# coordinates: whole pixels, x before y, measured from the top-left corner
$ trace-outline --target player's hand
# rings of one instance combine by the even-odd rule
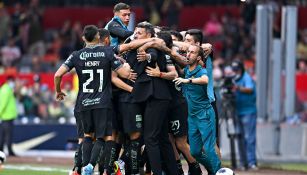
[[[116,59],[118,59],[122,64],[127,62],[126,61],[126,60],[120,56],[119,55],[115,55],[114,53]]]
[[[156,62],[156,68],[154,68],[147,66],[145,72],[146,70],[147,75],[149,76],[156,77],[160,77],[160,70],[158,65],[157,64]]]
[[[65,99],[63,98],[67,95],[65,93],[61,92],[56,92],[56,99],[57,101],[61,101]]]
[[[189,83],[189,79],[184,79],[180,77],[176,78],[172,81],[175,82],[176,85],[179,85],[183,83],[185,84]]]
[[[133,82],[135,82],[135,81],[137,77],[137,73],[135,73],[133,69],[130,69],[130,73],[127,79]]]
[[[203,48],[205,57],[209,56],[212,52],[212,45],[209,43],[205,43],[200,46]]]
[[[138,52],[137,56],[137,60],[140,62],[144,61],[149,59],[150,55],[149,57],[149,54],[148,54],[144,51],[140,52]]]

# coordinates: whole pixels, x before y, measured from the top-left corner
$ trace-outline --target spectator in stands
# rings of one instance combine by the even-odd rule
[[[42,14],[42,9],[43,8],[39,7],[39,1],[37,0],[31,0],[29,9],[27,12],[27,18],[29,23],[28,38],[28,42],[29,50],[28,50],[31,55],[36,55],[43,56],[45,53],[45,44],[43,41]]]
[[[307,72],[307,62],[306,64],[307,60],[301,59],[299,61],[298,59],[297,68],[297,73],[300,74],[306,74]]]
[[[300,36],[298,41],[297,50],[297,58],[300,59],[307,60],[307,29],[303,30],[305,31],[300,32]]]
[[[7,12],[5,8],[3,7],[4,5],[1,1],[0,4],[0,46],[4,45],[9,36],[10,32],[9,23],[10,25],[10,17]]]
[[[7,43],[8,44],[3,47],[2,47],[0,52],[1,54],[2,59],[0,61],[1,61],[3,66],[5,67],[9,67],[17,65],[15,63],[19,60],[21,56],[21,52],[19,47],[15,45],[15,39],[11,37],[8,41]]]
[[[11,76],[9,76],[4,84],[1,86],[0,91],[0,95],[1,99],[0,104],[0,118],[1,122],[0,129],[0,151],[3,151],[4,145],[5,144],[7,145],[9,156],[15,156],[15,154],[12,148],[13,129],[14,125],[14,121],[17,117],[17,112],[16,99],[14,93],[15,82],[15,78]]]
[[[18,1],[14,6],[14,11],[12,15],[11,16],[12,33],[12,36],[18,36],[19,34],[19,28],[21,21],[21,16],[22,14],[21,9],[21,5]]]
[[[180,12],[183,7],[183,2],[180,0],[165,0],[163,1],[162,10],[161,8],[162,14],[164,14],[166,17],[166,25],[170,27],[172,29],[177,30],[179,22],[179,18]]]
[[[209,21],[204,25],[203,30],[204,34],[207,36],[216,36],[221,34],[222,32],[222,26],[218,19],[218,18],[217,14],[211,14]]]

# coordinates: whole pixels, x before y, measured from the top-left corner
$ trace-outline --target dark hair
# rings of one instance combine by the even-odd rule
[[[107,30],[103,28],[100,28],[99,31],[100,39],[103,40],[108,37],[110,36],[110,32]]]
[[[120,10],[129,9],[130,9],[130,6],[127,4],[123,3],[119,3],[115,5],[113,10],[114,14],[115,12],[119,12]]]
[[[170,31],[172,29],[170,27],[166,26],[161,26],[160,29],[162,31]]]
[[[234,71],[241,70],[243,73],[245,70],[243,63],[239,60],[234,60],[231,64],[231,66]]]
[[[170,32],[164,31],[159,32],[157,33],[157,37],[163,40],[168,48],[172,48],[173,44],[172,38]]]
[[[94,39],[98,31],[98,28],[94,25],[89,25],[85,26],[83,31],[83,35],[88,42],[92,42]]]
[[[197,29],[190,29],[186,31],[185,36],[188,34],[192,36],[196,44],[197,41],[198,42],[201,44],[203,40],[203,34],[201,30]]]
[[[171,29],[170,34],[175,36],[178,40],[178,41],[182,41],[183,39],[183,37],[178,31],[172,30]]]
[[[198,56],[202,57],[201,58],[202,61],[205,57],[204,52],[204,51],[202,47],[198,45],[193,45],[197,47],[198,47]]]
[[[155,34],[153,25],[151,23],[144,21],[146,22],[142,22],[138,23],[136,27],[139,28],[144,28],[146,32],[146,33],[150,33],[152,38],[154,35]]]

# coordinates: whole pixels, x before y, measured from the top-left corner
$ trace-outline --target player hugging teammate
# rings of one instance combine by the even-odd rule
[[[184,175],[181,164],[179,153],[181,153],[187,161],[189,166],[189,174],[194,175],[202,174],[199,163],[203,164],[210,175],[214,175],[220,167],[219,149],[216,145],[216,114],[211,105],[214,101],[212,69],[212,50],[210,44],[202,45],[202,32],[196,29],[188,30],[183,37],[179,32],[153,26],[147,22],[138,23],[133,33],[127,29],[130,17],[130,8],[128,4],[120,3],[114,6],[114,18],[107,24],[105,29],[99,29],[95,26],[91,25],[84,27],[83,38],[86,47],[72,53],[55,74],[56,100],[64,100],[65,96],[60,86],[63,75],[75,68],[79,81],[79,90],[75,108],[79,140],[79,147],[76,152],[74,169],[71,174],[92,175],[97,164],[99,173],[105,175],[114,174],[149,174],[160,175],[164,173],[168,175]],[[189,137],[190,145],[186,142]],[[146,169],[144,173],[144,165],[146,165]]]

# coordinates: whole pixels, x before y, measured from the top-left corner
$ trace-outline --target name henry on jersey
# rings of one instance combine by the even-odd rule
[[[81,60],[87,60],[87,58],[92,58],[95,57],[93,58],[100,57],[105,57],[105,53],[103,52],[82,52],[79,57]]]
[[[100,62],[101,61],[86,61],[85,64],[86,68],[87,67],[99,66]]]

